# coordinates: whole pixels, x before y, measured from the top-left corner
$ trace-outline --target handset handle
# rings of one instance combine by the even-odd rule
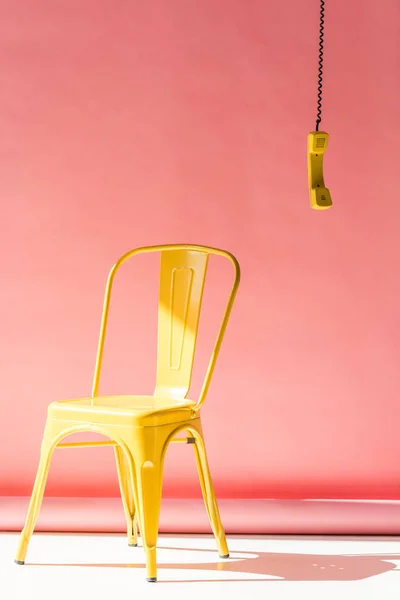
[[[308,174],[310,197],[311,208],[318,210],[325,210],[332,206],[332,201],[329,189],[325,187],[323,175],[323,159],[329,137],[328,133],[320,131],[313,131],[308,134]]]

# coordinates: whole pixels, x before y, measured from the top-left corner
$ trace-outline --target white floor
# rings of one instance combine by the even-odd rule
[[[351,599],[398,599],[400,591],[400,538],[277,537],[273,536],[227,537],[232,557],[227,560],[219,559],[212,536],[159,536],[158,569],[158,583],[146,583],[143,548],[129,548],[123,535],[33,534],[25,566],[15,565],[13,561],[18,539],[18,534],[4,533],[0,536],[0,598],[7,600],[86,600],[156,598],[224,599],[294,599],[300,596],[310,600]]]

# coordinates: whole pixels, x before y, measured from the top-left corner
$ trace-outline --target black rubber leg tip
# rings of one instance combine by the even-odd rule
[[[22,565],[23,565],[26,563],[23,561],[14,560],[15,564]]]
[[[152,577],[154,578],[147,578],[147,582],[157,582],[157,577]]]
[[[129,547],[136,547],[139,545],[136,543],[132,543],[134,544],[128,544]]]
[[[225,555],[220,555],[219,554],[220,558],[225,559],[229,558],[230,554],[229,556],[229,553]]]

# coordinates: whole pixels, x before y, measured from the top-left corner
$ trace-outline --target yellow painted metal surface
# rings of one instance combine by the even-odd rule
[[[220,556],[228,557],[228,550],[209,471],[200,418],[200,409],[206,397],[240,280],[240,270],[238,262],[230,253],[209,247],[188,245],[169,245],[134,249],[120,258],[109,273],[106,289],[96,363],[91,397],[50,403],[42,445],[40,461],[25,525],[21,535],[16,561],[23,565],[42,500],[52,454],[57,447],[68,448],[113,444],[121,493],[127,523],[128,541],[129,545],[137,545],[137,523],[140,530],[145,551],[148,581],[155,581],[157,577],[156,550],[161,499],[163,465],[166,450],[170,442],[186,442],[193,445],[204,500]],[[157,372],[155,392],[153,396],[102,396],[98,393],[112,287],[117,270],[131,257],[148,252],[159,252],[161,256]],[[233,283],[198,401],[186,399],[190,386],[204,285],[209,255],[217,255],[229,260],[233,267]],[[109,438],[112,442],[83,442],[67,444],[61,442],[66,436],[85,431],[101,434]],[[181,431],[190,437],[176,438]]]
[[[323,160],[330,134],[320,131],[309,132],[307,140],[308,142],[308,174],[310,198],[310,203],[312,208],[318,210],[324,210],[332,207],[332,201],[329,189],[325,187],[323,172]]]

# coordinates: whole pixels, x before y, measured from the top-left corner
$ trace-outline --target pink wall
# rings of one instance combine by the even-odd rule
[[[134,245],[187,241],[224,247],[236,253],[243,267],[243,283],[203,418],[217,494],[227,497],[321,498],[362,497],[400,498],[399,306],[400,302],[399,193],[395,186],[399,160],[399,0],[336,0],[327,6],[326,73],[323,125],[332,135],[326,159],[326,178],[336,206],[322,214],[309,210],[305,151],[307,134],[315,120],[318,1],[155,0],[151,2],[98,0],[1,0],[0,45],[1,97],[0,101],[1,271],[1,376],[0,495],[29,495],[32,486],[47,406],[51,400],[89,394],[106,272],[116,258]],[[103,387],[118,391],[151,389],[154,371],[154,313],[155,281],[149,278],[149,297],[143,288],[148,266],[142,263],[116,292],[121,312],[114,314]],[[112,452],[104,450],[57,454],[47,489],[50,495],[117,495]],[[167,463],[165,493],[173,498],[199,494],[193,459],[185,447],[172,448]],[[225,277],[216,287],[222,294]]]

